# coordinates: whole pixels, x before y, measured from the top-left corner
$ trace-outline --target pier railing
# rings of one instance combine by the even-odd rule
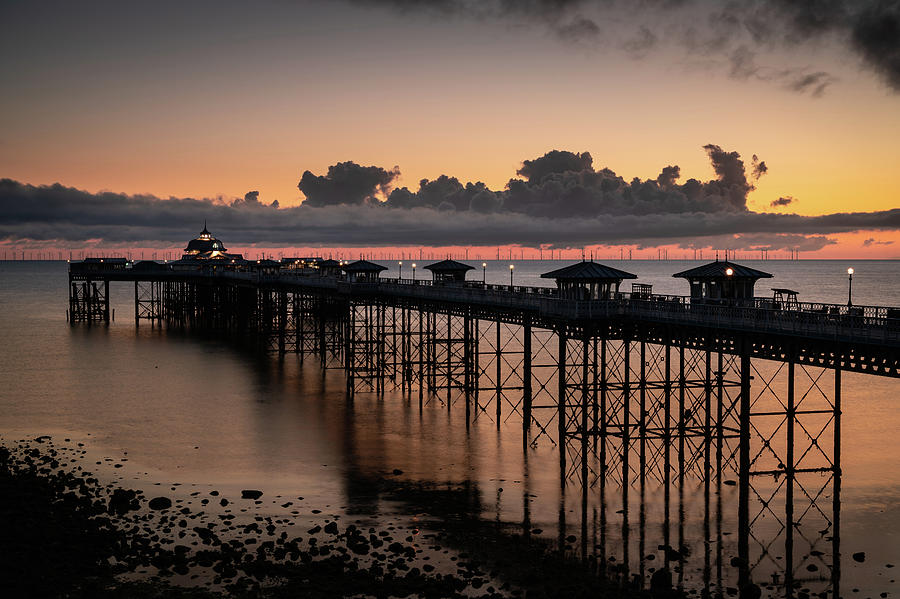
[[[296,285],[330,289],[357,296],[381,296],[476,305],[533,312],[541,317],[580,320],[619,318],[626,317],[646,321],[771,333],[813,336],[822,339],[900,344],[900,309],[883,306],[854,306],[810,302],[776,303],[770,298],[757,298],[740,302],[704,301],[685,296],[618,293],[612,299],[596,300],[577,300],[560,298],[556,288],[516,286],[475,283],[443,284],[430,281],[403,279],[382,279],[376,282],[351,282],[321,277],[289,277]],[[272,276],[272,281],[286,282],[284,275]]]
[[[771,297],[737,301],[700,300],[686,296],[631,293],[616,293],[611,299],[585,300],[561,298],[556,288],[489,284],[471,281],[450,283],[408,279],[384,278],[372,281],[304,274],[298,272],[228,271],[143,271],[123,270],[83,274],[88,278],[112,280],[143,280],[146,276],[159,280],[212,279],[242,281],[255,285],[263,284],[293,288],[317,289],[349,297],[370,298],[389,298],[461,304],[478,307],[519,311],[550,319],[579,320],[626,318],[643,321],[728,329],[752,332],[809,336],[826,340],[900,345],[900,308],[881,306],[860,306],[811,302],[792,302],[776,303]]]

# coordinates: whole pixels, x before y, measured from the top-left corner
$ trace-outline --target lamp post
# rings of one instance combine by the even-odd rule
[[[416,273],[415,275],[416,269],[416,263],[412,263],[412,278],[415,283],[416,277]]]
[[[402,261],[398,261],[399,269],[398,281],[401,280],[402,280],[402,267],[403,263]]]
[[[514,265],[510,263],[509,267],[510,273],[510,286],[512,289],[513,285],[513,281]]]
[[[482,263],[483,273],[483,286],[487,285],[486,284],[486,262],[484,262]]]
[[[851,267],[847,269],[848,277],[848,307],[852,307],[852,276],[854,273],[854,269]]]

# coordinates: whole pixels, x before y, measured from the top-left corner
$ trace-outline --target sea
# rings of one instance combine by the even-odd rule
[[[647,586],[653,573],[667,558],[674,568],[676,583],[688,590],[727,595],[737,585],[732,560],[736,554],[738,489],[731,477],[712,485],[697,476],[673,477],[666,493],[659,482],[600,473],[585,493],[581,482],[560,474],[559,450],[548,436],[524,447],[520,421],[476,420],[467,425],[463,408],[432,398],[420,402],[390,389],[382,397],[362,392],[348,399],[342,371],[322,369],[315,359],[278,358],[228,341],[134,322],[134,286],[112,283],[110,300],[116,316],[109,326],[68,325],[66,261],[0,261],[0,438],[7,442],[44,435],[85,444],[100,479],[143,488],[166,487],[176,494],[217,489],[224,496],[240,496],[242,489],[260,489],[270,497],[302,497],[298,516],[268,500],[264,507],[276,515],[315,523],[318,513],[377,522],[421,522],[424,529],[463,519],[481,534],[523,535],[633,586]],[[751,490],[760,515],[753,514],[749,533],[755,580],[771,583],[765,594],[784,596],[778,585],[789,574],[806,593],[832,593],[836,581],[842,597],[896,596],[900,554],[900,380],[845,372],[842,379],[841,475],[838,499],[831,477],[824,475],[794,492],[791,521],[778,488],[785,477],[773,476]],[[900,306],[900,261],[771,261],[741,261],[774,276],[757,283],[757,296],[770,296],[772,287],[797,290],[799,301]],[[488,261],[469,273],[469,278],[504,285],[549,286],[541,275],[570,261]],[[701,263],[691,261],[605,261],[609,265],[635,274],[656,293],[686,295],[688,283],[671,275]],[[467,499],[452,507],[378,492],[380,479],[420,489],[467,489]],[[398,276],[398,264],[385,261],[388,276]],[[754,393],[765,393],[760,376],[754,382]],[[790,535],[794,548],[788,557],[784,539]],[[402,276],[413,275],[407,263]]]

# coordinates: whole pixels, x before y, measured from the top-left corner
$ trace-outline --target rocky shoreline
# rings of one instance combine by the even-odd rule
[[[517,535],[483,535],[473,523],[450,517],[445,533],[421,536],[400,526],[374,526],[361,520],[348,524],[320,513],[321,520],[308,530],[294,531],[293,520],[254,513],[265,491],[248,489],[232,501],[215,491],[190,493],[190,500],[164,494],[153,496],[115,484],[104,484],[81,464],[86,451],[77,443],[55,443],[48,436],[0,444],[0,554],[0,594],[9,597],[375,597],[473,597],[632,596],[644,593],[629,592],[594,576],[590,570]],[[455,545],[481,547],[477,556],[453,549]],[[406,496],[425,501],[426,490],[405,490]],[[452,492],[439,500],[449,507],[461,499]],[[672,595],[664,585],[653,590],[655,595]]]

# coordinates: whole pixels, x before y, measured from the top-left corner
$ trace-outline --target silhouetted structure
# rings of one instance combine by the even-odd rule
[[[281,260],[281,270],[310,270],[317,269],[322,261],[323,261],[321,257],[283,257]]]
[[[783,288],[772,288],[773,294],[773,306],[775,309],[790,310],[799,310],[798,292],[794,290]]]
[[[341,276],[342,270],[342,263],[333,259],[325,259],[318,263],[317,267],[321,276],[333,277],[337,277]]]
[[[384,266],[365,260],[359,260],[345,265],[341,268],[347,275],[350,282],[377,282],[382,271],[387,270]]]
[[[254,261],[256,262],[251,261],[247,263],[248,269],[252,272],[269,275],[278,273],[282,265],[279,261],[268,259],[261,259]]]
[[[184,251],[182,261],[201,260],[221,260],[236,261],[244,259],[241,254],[229,254],[223,243],[212,235],[205,226],[198,237],[190,241]]]
[[[677,273],[671,276],[686,279],[690,282],[690,295],[693,300],[750,300],[754,298],[754,286],[759,278],[772,278],[771,274],[728,261],[716,261],[701,266]]]
[[[467,271],[471,270],[475,267],[450,259],[447,259],[436,263],[425,266],[424,268],[432,272],[434,283],[444,283],[461,282],[465,281]]]
[[[542,274],[540,278],[555,279],[560,298],[567,299],[587,300],[610,299],[618,294],[620,285],[623,279],[637,279],[636,275],[594,262],[583,261],[566,267]]]
[[[74,268],[77,272],[105,272],[125,270],[127,263],[127,259],[123,257],[114,257],[110,258],[85,258],[83,261],[70,264],[70,270]]]

